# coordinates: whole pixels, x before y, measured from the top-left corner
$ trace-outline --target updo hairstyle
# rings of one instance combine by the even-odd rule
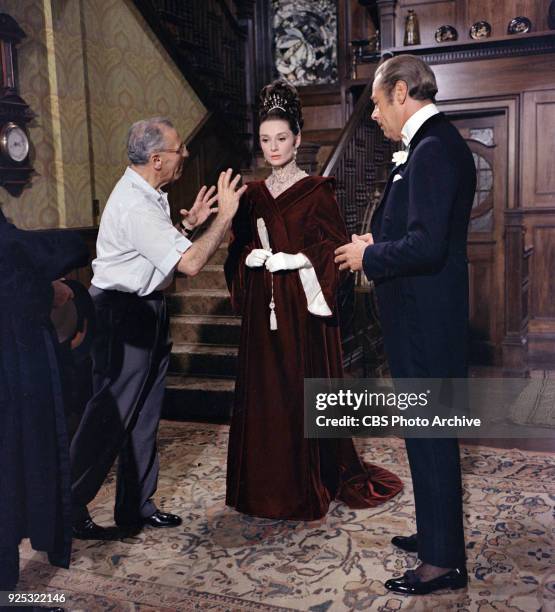
[[[271,119],[279,119],[287,121],[294,135],[298,135],[303,127],[302,108],[298,93],[294,86],[282,80],[276,80],[261,90],[259,100],[259,120],[260,124]]]

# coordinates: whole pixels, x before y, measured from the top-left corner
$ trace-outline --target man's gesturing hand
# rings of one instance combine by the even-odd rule
[[[238,174],[231,181],[232,172],[231,168],[221,173],[218,180],[218,194],[217,192],[219,214],[231,219],[237,211],[240,198],[247,189],[247,184],[238,189],[237,186],[242,176]]]
[[[208,190],[207,186],[203,186],[198,193],[194,203],[190,210],[183,209],[179,211],[182,216],[182,222],[185,227],[190,230],[203,224],[211,214],[217,213],[218,207],[211,207],[218,199],[217,193],[215,196],[216,186],[211,186]]]
[[[369,245],[373,244],[373,240],[371,234],[365,234],[364,236],[360,236],[353,234],[351,243],[342,246],[335,250],[335,263],[339,264],[339,270],[343,270],[348,269],[352,272],[358,271],[362,269],[362,264],[364,252]]]

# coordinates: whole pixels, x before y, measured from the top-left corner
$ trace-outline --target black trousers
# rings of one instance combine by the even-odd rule
[[[19,551],[17,545],[7,547],[0,545],[0,591],[14,590],[19,579]]]
[[[93,362],[93,396],[87,405],[71,444],[73,521],[80,521],[89,516],[86,506],[94,499],[114,462],[118,458],[116,502],[114,516],[116,523],[121,525],[133,523],[157,511],[152,499],[157,487],[159,464],[156,442],[171,347],[168,316],[164,296],[158,292],[142,298],[136,295],[117,291],[104,291],[92,286],[90,292],[95,304],[97,319],[97,334],[92,352]]]
[[[418,556],[421,561],[435,566],[452,568],[465,566],[465,548],[462,506],[462,489],[459,448],[457,439],[424,439],[414,438],[405,440],[412,478],[414,492],[418,541]]]

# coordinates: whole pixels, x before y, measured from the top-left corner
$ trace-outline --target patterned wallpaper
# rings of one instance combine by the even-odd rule
[[[125,145],[128,128],[134,121],[146,117],[158,115],[167,116],[173,121],[182,137],[186,138],[200,122],[206,113],[205,109],[157,40],[148,28],[130,0],[87,0],[85,4],[84,20],[86,32],[87,63],[90,87],[92,137],[94,157],[95,196],[103,207],[110,192],[126,164]]]
[[[18,48],[21,94],[38,116],[29,130],[34,150],[34,167],[38,174],[20,197],[14,198],[0,187],[0,203],[5,214],[22,228],[75,227],[92,225],[92,198],[98,199],[102,208],[112,188],[126,166],[125,141],[129,125],[137,119],[159,114],[169,116],[185,139],[205,116],[205,109],[181,74],[148,28],[130,0],[2,0],[2,10],[16,19],[28,36]]]
[[[14,198],[0,187],[0,204],[5,215],[22,228],[55,227],[59,222],[52,128],[51,104],[48,71],[48,57],[46,45],[45,18],[42,0],[30,0],[26,3],[19,0],[3,0],[1,9],[16,19],[27,35],[18,48],[19,78],[20,92],[37,116],[29,130],[35,159],[34,166],[38,175],[33,178],[32,189],[26,189],[19,198]]]

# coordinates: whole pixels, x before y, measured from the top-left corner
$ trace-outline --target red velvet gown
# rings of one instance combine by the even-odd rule
[[[341,378],[343,374],[339,327],[335,312],[330,317],[316,316],[307,311],[307,300],[297,270],[277,272],[273,276],[277,330],[270,330],[271,274],[264,268],[246,268],[245,259],[253,248],[262,248],[257,229],[257,218],[264,218],[273,252],[304,253],[313,265],[325,299],[330,309],[335,310],[337,288],[343,277],[334,262],[334,249],[349,241],[334,195],[333,179],[306,176],[274,200],[263,181],[250,183],[235,218],[225,271],[235,313],[243,316],[235,400],[229,439],[226,504],[246,514],[277,519],[314,520],[325,515],[332,500],[341,500],[353,508],[373,507],[391,498],[402,489],[401,481],[387,470],[360,462],[351,439],[305,439],[303,420],[303,378]]]

